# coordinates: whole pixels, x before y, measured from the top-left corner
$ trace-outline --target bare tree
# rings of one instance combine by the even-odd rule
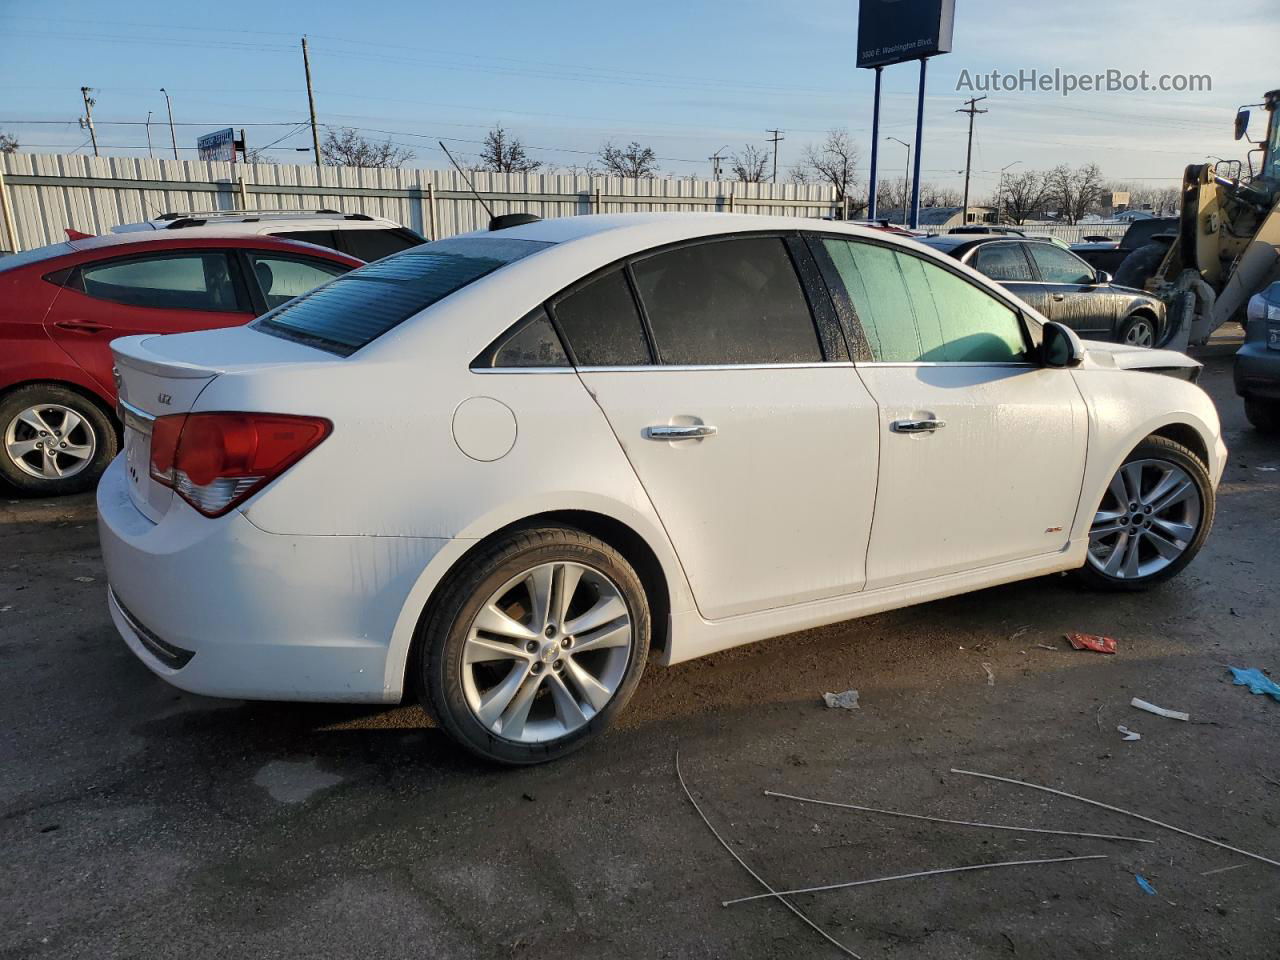
[[[10,154],[18,152],[19,144],[17,137],[0,130],[0,153]]]
[[[732,174],[737,181],[752,183],[762,182],[768,179],[765,175],[765,170],[769,160],[769,154],[748,143],[740,153],[735,153],[730,156]]]
[[[960,191],[951,187],[944,187],[924,182],[921,186],[920,194],[922,207],[960,207],[963,202],[963,197]]]
[[[895,179],[879,181],[877,185],[877,206],[879,210],[885,212],[906,210],[910,203],[910,185],[906,178],[900,177]]]
[[[820,144],[807,144],[802,151],[799,162],[792,168],[791,175],[797,183],[828,183],[834,188],[837,202],[842,202],[850,191],[859,157],[858,149],[846,129],[832,129]]]
[[[529,173],[539,169],[543,164],[528,157],[520,138],[511,135],[499,124],[487,133],[480,154],[480,164],[478,169],[491,172],[510,173]]]
[[[1005,176],[997,197],[998,204],[1002,209],[1002,214],[1016,224],[1021,225],[1029,218],[1042,209],[1047,199],[1048,191],[1045,174],[1039,171],[1029,170]]]
[[[1046,176],[1046,186],[1049,200],[1055,204],[1060,218],[1071,224],[1079,222],[1096,204],[1102,191],[1102,175],[1096,164],[1090,163],[1074,169],[1062,164],[1052,169]]]
[[[658,162],[654,151],[649,147],[643,147],[637,142],[633,141],[625,147],[619,147],[608,141],[602,147],[598,156],[608,174],[639,179],[652,179],[657,171]]]
[[[394,145],[390,140],[380,143],[366,138],[353,128],[343,127],[336,131],[332,128],[326,128],[325,138],[321,145],[321,155],[324,162],[333,165],[372,168],[398,168],[415,156],[412,150]]]

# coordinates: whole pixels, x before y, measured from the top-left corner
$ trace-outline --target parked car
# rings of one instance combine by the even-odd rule
[[[1114,284],[1109,274],[1097,271],[1069,251],[1041,239],[948,235],[924,239],[923,243],[970,266],[999,283],[1047,318],[1064,324],[1081,335],[1146,347],[1155,344],[1164,331],[1165,307],[1161,300],[1144,292]]]
[[[1129,255],[1155,242],[1157,237],[1166,237],[1168,242],[1161,244],[1166,251],[1178,228],[1178,218],[1152,218],[1133,220],[1120,240],[1100,240],[1086,238],[1085,242],[1071,244],[1071,250],[1097,270],[1110,272],[1126,283],[1130,280],[1119,273],[1121,266]]]
[[[948,234],[973,234],[992,235],[996,234],[1010,236],[1025,237],[1026,233],[1019,228],[990,224],[972,224],[964,226],[958,226],[948,230]]]
[[[1199,365],[1182,354],[1080,341],[1068,327],[1043,321],[1006,290],[955,260],[885,232],[828,222],[722,214],[635,214],[562,218],[434,242],[361,268],[238,329],[116,340],[126,445],[98,486],[98,507],[111,615],[129,648],[158,675],[181,688],[213,696],[393,703],[419,692],[443,728],[478,755],[511,764],[561,756],[606,726],[634,692],[652,648],[668,665],[764,638],[1017,579],[1071,569],[1100,589],[1139,590],[1177,574],[1207,536],[1226,453],[1212,400],[1188,379]]]
[[[211,232],[220,235],[272,236],[315,244],[334,249],[367,263],[426,242],[419,234],[391,220],[362,214],[343,214],[335,210],[322,209],[313,211],[255,210],[168,213],[152,220],[114,227],[113,233],[128,233],[151,230],[171,230],[193,235],[202,232]]]
[[[0,260],[0,396],[0,477],[21,490],[44,495],[57,495],[90,488],[118,450],[119,425],[114,410],[116,395],[109,342],[117,337],[145,333],[170,333],[238,325],[363,263],[353,257],[316,246],[264,236],[163,232],[78,239],[12,255]]]
[[[1280,433],[1280,282],[1276,282],[1250,299],[1247,309],[1245,341],[1235,356],[1234,381],[1237,394],[1243,398],[1247,418],[1257,430],[1268,433]]]

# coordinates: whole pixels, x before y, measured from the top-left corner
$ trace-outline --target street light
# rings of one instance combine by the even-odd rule
[[[1000,169],[1000,174],[997,195],[997,200],[996,217],[995,222],[997,226],[1001,224],[1001,207],[1003,196],[1003,182],[1005,171],[1014,165],[1023,162],[1019,160],[1015,160]]]
[[[150,132],[150,124],[153,111],[148,111],[145,124],[146,128],[146,135],[148,146],[148,153],[150,158],[154,158],[152,147],[152,142]]]
[[[903,226],[905,227],[908,222],[908,209],[909,204],[906,199],[907,195],[907,188],[910,182],[909,173],[910,169],[911,145],[908,143],[895,137],[890,137],[885,138],[898,143],[906,147],[906,163],[904,169],[904,193],[903,216]]]
[[[174,124],[170,97],[164,87],[159,89],[165,96],[169,122],[174,159],[178,160],[178,149],[176,145],[176,135],[174,129]]]

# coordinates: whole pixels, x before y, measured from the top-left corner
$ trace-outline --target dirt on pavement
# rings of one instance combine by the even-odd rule
[[[1072,800],[949,773],[953,766],[1028,780],[1122,806],[1280,861],[1280,703],[1232,685],[1225,664],[1280,672],[1280,470],[1280,443],[1249,430],[1230,385],[1230,347],[1207,349],[1203,383],[1219,403],[1231,452],[1214,530],[1202,555],[1175,581],[1140,596],[1087,593],[1065,576],[1029,581],[760,643],[667,669],[652,664],[618,727],[587,749],[552,765],[515,771],[486,767],[456,749],[417,709],[218,701],[181,693],[155,677],[124,647],[107,617],[91,497],[0,502],[0,957],[757,957],[818,958],[842,955],[777,902],[721,903],[762,889],[718,844],[681,792],[672,761],[678,748],[685,778],[717,830],[765,880],[780,890],[977,863],[1105,854],[1107,859],[937,876],[794,897],[794,903],[847,948],[869,958],[1274,958],[1280,938],[1280,869]],[[892,818],[765,797],[764,789],[945,817],[1152,838],[1151,845],[979,829]],[[1117,656],[1072,651],[1062,636],[1074,630],[1117,638]],[[1192,715],[1186,724],[1130,708],[1134,696]],[[826,709],[822,693],[859,689],[857,710]],[[1143,735],[1123,742],[1118,723]]]

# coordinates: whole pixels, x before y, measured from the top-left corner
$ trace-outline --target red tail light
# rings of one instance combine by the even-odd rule
[[[165,416],[154,420],[151,442],[150,473],[154,480],[171,488],[199,512],[212,518],[223,515],[292,466],[328,436],[333,424],[322,418],[277,414],[224,412]]]

